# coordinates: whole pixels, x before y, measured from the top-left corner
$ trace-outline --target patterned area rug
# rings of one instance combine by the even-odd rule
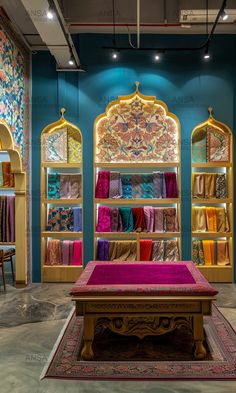
[[[135,337],[127,337],[115,334],[107,330],[96,332],[93,348],[95,356],[94,361],[83,361],[80,356],[82,344],[83,322],[83,317],[76,317],[74,310],[70,315],[54,347],[40,378],[54,378],[87,380],[223,380],[236,380],[236,333],[217,308],[213,305],[213,316],[204,318],[204,327],[206,340],[207,356],[204,361],[194,360],[192,352],[192,335],[185,327],[161,336],[155,337],[149,336],[141,340]]]

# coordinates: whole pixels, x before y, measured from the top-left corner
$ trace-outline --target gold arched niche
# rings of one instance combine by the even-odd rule
[[[192,182],[191,192],[192,200],[192,208],[194,204],[205,206],[215,206],[215,204],[224,204],[227,210],[228,214],[230,228],[230,232],[226,233],[214,233],[209,236],[209,232],[200,233],[192,232],[192,238],[198,239],[209,239],[213,240],[219,238],[227,238],[229,247],[229,257],[230,265],[224,266],[213,265],[211,266],[198,266],[205,277],[211,282],[233,282],[234,276],[234,260],[233,256],[234,226],[233,211],[234,211],[233,170],[233,135],[231,129],[225,124],[217,120],[213,116],[213,107],[208,107],[209,116],[207,120],[199,124],[193,129],[191,137],[191,152]],[[224,199],[199,199],[193,198],[193,176],[195,172],[222,172],[227,174],[228,198]],[[212,135],[218,137],[217,141],[212,140]]]
[[[15,264],[16,286],[18,287],[27,285],[27,231],[26,208],[26,175],[22,168],[22,160],[18,148],[15,146],[11,130],[5,121],[0,120],[0,151],[4,151],[8,153],[11,161],[11,170],[14,175],[15,187],[15,253],[16,251],[15,260]]]
[[[57,205],[66,206],[79,204],[82,208],[82,218],[83,216],[83,168],[82,161],[83,157],[82,152],[82,134],[79,128],[65,119],[64,115],[65,109],[61,107],[61,117],[57,121],[50,124],[44,128],[41,134],[41,276],[43,282],[74,282],[82,272],[83,266],[69,265],[56,265],[52,266],[46,265],[47,245],[47,239],[52,237],[61,240],[70,238],[72,240],[83,239],[83,232],[77,234],[76,232],[46,232],[47,220],[47,209],[48,205]],[[81,188],[82,196],[78,201],[69,199],[60,202],[60,199],[50,200],[47,197],[47,177],[48,171],[52,168],[59,170],[64,169],[79,170],[81,174]],[[70,137],[75,141],[74,148],[70,148]],[[59,138],[60,143],[54,142],[53,135]],[[66,142],[66,148],[62,146]],[[82,250],[82,262],[84,259]],[[83,218],[82,220],[82,230],[83,228]],[[82,249],[84,249],[84,243]],[[48,148],[49,152],[46,151]]]

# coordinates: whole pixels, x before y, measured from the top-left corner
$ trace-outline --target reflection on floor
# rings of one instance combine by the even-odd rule
[[[225,392],[230,393],[236,392],[236,381],[194,382],[129,382],[89,381],[81,382],[54,380],[39,381],[39,376],[48,356],[69,312],[73,306],[69,294],[71,284],[35,284],[23,289],[17,290],[8,285],[6,294],[0,289],[0,391],[4,393],[62,393],[89,393],[93,390],[97,393],[169,393],[198,393],[202,392],[213,393]],[[216,286],[219,291],[217,305],[236,330],[236,285],[221,284]]]

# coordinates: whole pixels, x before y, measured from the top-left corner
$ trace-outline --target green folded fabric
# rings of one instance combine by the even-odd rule
[[[132,232],[134,229],[134,222],[133,218],[132,209],[127,207],[121,207],[123,208],[119,208],[120,215],[122,220],[122,227],[124,232]]]

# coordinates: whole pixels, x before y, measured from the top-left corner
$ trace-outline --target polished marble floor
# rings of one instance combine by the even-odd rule
[[[70,393],[74,392],[85,393],[172,393],[199,393],[203,392],[212,393],[236,393],[236,381],[220,381],[208,382],[200,381],[180,382],[176,381],[170,382],[137,382],[83,381],[39,380],[39,376],[58,335],[73,305],[68,294],[71,284],[34,284],[23,289],[16,289],[8,285],[6,294],[0,289],[0,393]],[[236,285],[215,285],[219,291],[217,305],[236,330]]]

